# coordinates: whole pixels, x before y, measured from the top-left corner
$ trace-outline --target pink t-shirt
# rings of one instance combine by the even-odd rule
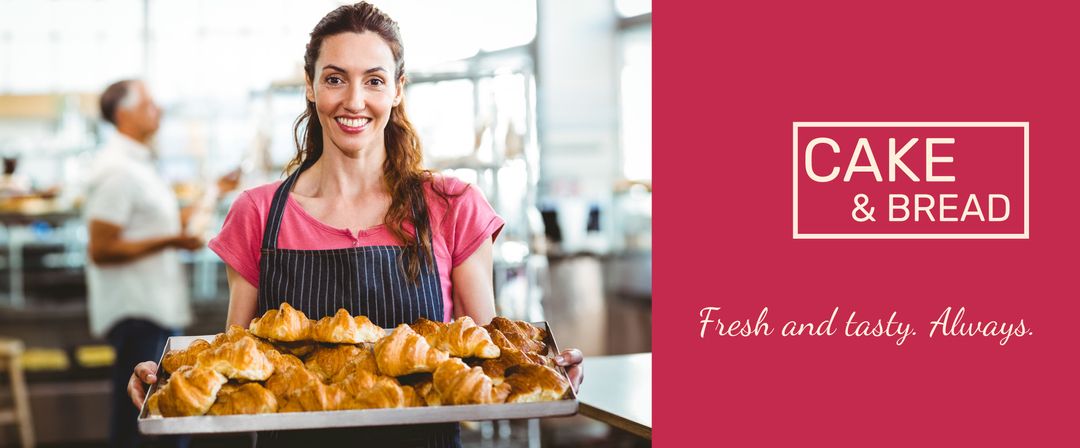
[[[479,190],[455,178],[439,176],[440,190],[461,196],[448,198],[449,205],[432,190],[432,181],[425,184],[426,199],[433,232],[433,248],[441,281],[444,310],[443,321],[449,321],[452,315],[451,270],[471,256],[486,238],[495,239],[505,223],[495,212]],[[264,230],[273,196],[281,180],[245,191],[238,196],[232,205],[219,234],[209,242],[209,247],[226,263],[257,288],[259,287],[259,266]],[[402,245],[383,224],[352,234],[349,230],[335,228],[319,221],[307,213],[290,194],[283,214],[278,246],[282,249],[305,250],[321,250],[383,245]],[[414,235],[412,225],[406,221],[404,228],[407,234]]]

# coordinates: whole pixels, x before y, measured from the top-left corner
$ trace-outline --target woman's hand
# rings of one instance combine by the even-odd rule
[[[128,383],[127,390],[129,396],[136,407],[142,409],[144,399],[146,392],[142,383],[153,384],[157,382],[157,378],[156,373],[158,369],[158,365],[152,361],[146,361],[136,365],[133,373]]]
[[[580,350],[571,348],[564,350],[555,357],[556,364],[565,368],[570,380],[575,393],[577,393],[584,378],[583,356]]]

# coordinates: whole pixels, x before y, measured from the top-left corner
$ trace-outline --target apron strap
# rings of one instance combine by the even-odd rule
[[[315,160],[306,159],[297,170],[293,173],[279,186],[275,192],[267,218],[264,230],[262,246],[263,250],[271,249],[272,250],[277,248],[279,234],[283,215],[290,191],[301,173],[314,164]]]
[[[277,249],[281,223],[290,192],[300,174],[314,164],[314,160],[309,159],[304,161],[298,169],[282,182],[275,192],[268,215],[263,234],[262,249]],[[417,247],[422,247],[421,238],[418,227],[420,222],[429,222],[428,209],[422,193],[419,203],[415,204],[413,212],[414,226],[414,233]],[[432,250],[434,249],[433,242],[433,230],[429,223],[429,240],[432,244]]]

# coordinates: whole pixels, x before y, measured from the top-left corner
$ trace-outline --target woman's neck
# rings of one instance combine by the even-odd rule
[[[328,144],[317,162],[301,176],[294,191],[302,196],[315,197],[334,197],[344,199],[367,197],[386,193],[386,188],[383,178],[383,165],[386,157],[385,148],[365,149],[352,154],[348,154]]]

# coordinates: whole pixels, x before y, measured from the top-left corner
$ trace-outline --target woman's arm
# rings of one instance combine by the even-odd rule
[[[469,316],[479,325],[486,325],[496,316],[493,286],[493,245],[491,239],[486,239],[465,261],[452,269],[451,274],[454,317]]]
[[[230,296],[227,323],[226,327],[230,325],[238,325],[246,329],[253,318],[256,317],[257,307],[257,289],[230,266],[226,265]]]

